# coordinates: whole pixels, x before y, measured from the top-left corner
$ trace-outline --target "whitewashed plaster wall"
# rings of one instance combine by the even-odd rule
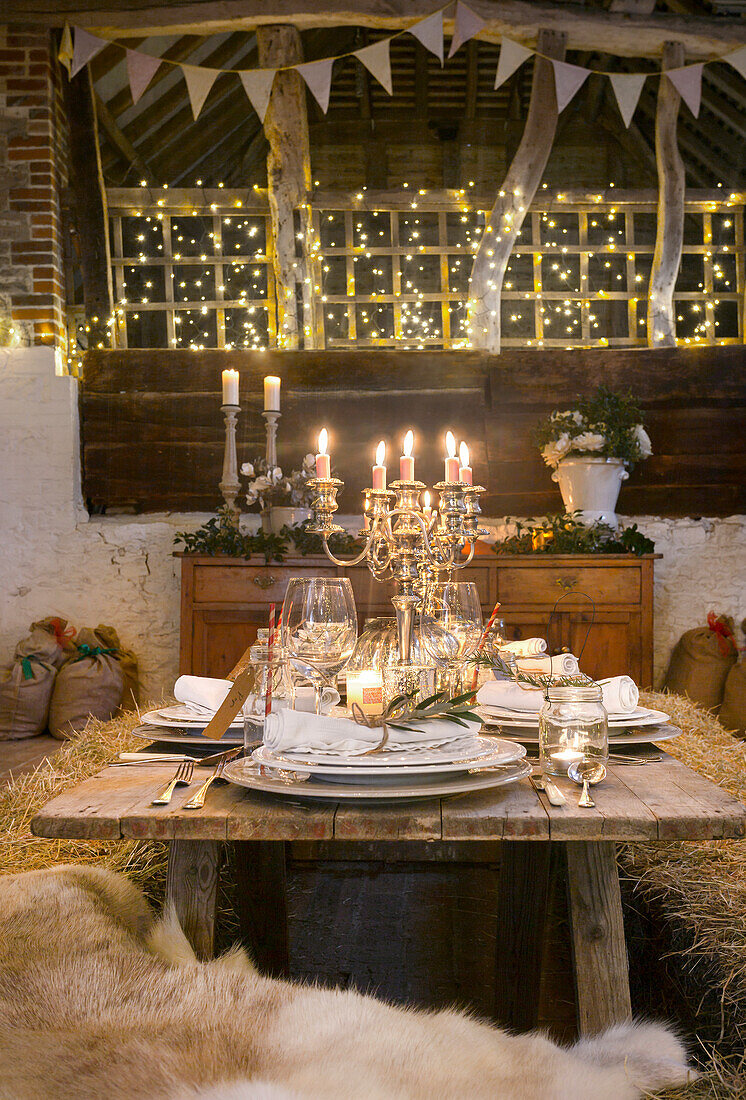
[[[178,560],[171,557],[176,530],[197,528],[207,516],[164,514],[141,517],[87,517],[80,493],[77,381],[55,374],[54,353],[44,348],[0,349],[0,665],[10,660],[14,646],[33,620],[53,613],[68,618],[76,627],[102,622],[115,626],[124,645],[136,651],[140,664],[144,699],[160,697],[172,684],[178,668],[179,596]],[[739,623],[746,615],[746,515],[724,519],[675,519],[630,516],[655,542],[664,559],[656,563],[655,610],[655,662],[657,683],[664,673],[672,646],[685,629],[703,622],[709,609],[732,613]]]

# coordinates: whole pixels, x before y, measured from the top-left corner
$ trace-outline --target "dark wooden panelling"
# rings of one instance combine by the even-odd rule
[[[220,408],[220,371],[229,365],[239,369],[242,411],[238,424],[239,462],[263,452],[262,378],[271,372],[283,379],[283,411],[279,432],[279,462],[288,471],[313,449],[321,426],[330,429],[333,462],[346,484],[339,501],[342,512],[356,512],[378,438],[388,439],[388,463],[394,476],[401,438],[409,426],[417,432],[417,475],[424,481],[438,481],[442,470],[443,433],[449,428],[470,442],[476,477],[489,488],[483,506],[488,514],[536,515],[560,509],[560,495],[531,441],[531,429],[552,407],[572,406],[579,394],[590,393],[600,382],[633,393],[645,409],[655,455],[637,467],[622,488],[619,507],[622,514],[723,515],[746,510],[746,351],[741,347],[556,351],[508,350],[497,356],[474,351],[410,352],[376,349],[346,351],[258,352],[93,351],[86,354],[82,395],[83,445],[86,496],[96,508],[130,505],[141,511],[213,509],[220,503],[218,484],[222,464],[223,424]]]

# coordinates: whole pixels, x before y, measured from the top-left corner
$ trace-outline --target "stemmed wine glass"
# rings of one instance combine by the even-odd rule
[[[463,662],[476,653],[482,636],[482,611],[477,588],[473,582],[461,581],[446,581],[432,584],[427,588],[420,616],[421,624],[421,639],[426,649],[437,665],[446,670],[446,678],[451,694],[457,694],[459,669]]]
[[[283,644],[287,649],[292,663],[312,679],[315,691],[315,713],[321,714],[321,695],[324,684],[332,684],[337,675],[350,659],[357,639],[357,616],[351,582],[346,578],[291,578],[288,583],[282,610],[282,624]]]

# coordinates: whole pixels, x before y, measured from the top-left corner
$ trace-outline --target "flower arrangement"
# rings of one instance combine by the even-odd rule
[[[314,495],[308,487],[308,481],[315,477],[315,457],[310,453],[305,455],[300,469],[293,470],[289,476],[285,476],[279,466],[270,467],[264,458],[259,458],[252,462],[243,463],[240,473],[249,478],[246,499],[249,507],[258,501],[261,512],[272,505],[282,505],[309,508]]]
[[[622,460],[629,469],[637,462],[652,455],[651,441],[643,425],[641,411],[630,396],[615,392],[601,385],[596,393],[579,401],[576,408],[552,412],[549,417],[539,423],[534,432],[534,440],[548,466],[556,468],[563,459],[569,456],[600,457]]]

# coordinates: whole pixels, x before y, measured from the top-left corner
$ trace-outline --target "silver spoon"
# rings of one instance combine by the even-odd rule
[[[569,766],[568,775],[575,783],[583,787],[578,806],[584,808],[594,808],[595,804],[589,790],[589,786],[598,784],[606,777],[607,771],[605,766],[602,762],[578,761]]]

